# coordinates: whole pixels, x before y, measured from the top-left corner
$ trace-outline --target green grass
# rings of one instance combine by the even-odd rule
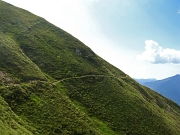
[[[17,81],[26,81],[40,79],[45,80],[45,76],[42,73],[38,66],[33,63],[23,52],[16,43],[13,39],[1,33],[0,34],[0,58],[1,56],[0,63],[0,70],[5,71],[3,72],[11,74],[12,80]]]
[[[172,117],[167,118],[167,114],[170,116],[169,112],[166,111],[165,108],[161,108],[153,101],[160,97],[151,97],[151,102],[144,97],[141,93],[131,86],[121,80],[113,80],[109,78],[84,78],[82,79],[75,79],[64,81],[64,83],[68,90],[67,94],[70,98],[79,102],[86,108],[89,115],[97,118],[108,124],[116,133],[121,134],[129,133],[136,134],[150,134],[148,135],[155,134],[175,134],[175,132],[171,129],[173,126],[176,127],[176,123],[171,123],[172,127],[170,127],[168,122],[164,120],[171,119],[174,121],[178,121],[179,114],[174,113]],[[168,105],[168,102],[163,98],[159,99],[164,105]],[[166,116],[162,116],[165,112]]]
[[[116,135],[118,134],[114,133],[114,131],[109,128],[108,125],[99,120],[95,117],[91,117],[92,120],[95,125],[96,126],[97,126],[100,131],[103,135]]]
[[[1,127],[0,134],[3,135],[19,135],[21,134],[32,135],[32,132],[31,132],[27,129],[30,128],[27,122],[23,121],[22,120],[20,117],[15,114],[4,100],[0,95],[0,129]]]
[[[33,134],[49,134],[53,135],[60,134],[73,134],[71,135],[79,134],[88,135],[95,134],[99,134],[92,122],[89,119],[87,115],[80,110],[72,103],[68,97],[64,95],[58,90],[53,86],[48,83],[39,81],[38,82],[32,83],[28,85],[16,86],[12,86],[7,88],[1,89],[2,96],[3,96],[14,112],[22,118],[25,118],[29,123],[29,124],[37,130],[38,131]]]
[[[98,56],[88,47],[74,37],[44,20],[26,11],[0,1],[0,92],[0,125],[1,127],[0,134],[8,135],[13,134],[60,135],[129,135],[179,135],[180,131],[180,107],[176,104],[153,91],[145,87],[140,85],[120,70],[110,64]]]

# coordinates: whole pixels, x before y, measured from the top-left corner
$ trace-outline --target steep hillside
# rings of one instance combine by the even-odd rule
[[[8,134],[17,135],[24,134],[28,135],[32,135],[32,131],[31,133],[28,129],[27,131],[28,128],[32,130],[33,130],[32,128],[28,126],[27,122],[24,121],[20,119],[20,117],[15,114],[4,100],[0,95],[0,128],[1,126],[0,134],[3,135],[10,135]]]
[[[152,89],[166,97],[172,100],[180,105],[180,84],[179,86],[180,82],[180,75],[176,75],[165,79],[152,82],[147,82],[142,84]]]
[[[45,20],[26,11],[15,7],[4,2],[0,1],[0,79],[0,100],[2,104],[0,104],[0,112],[5,112],[9,117],[0,117],[0,121],[3,128],[3,134],[15,134],[60,135],[125,135],[143,135],[145,134],[150,135],[154,134],[159,135],[179,135],[180,131],[180,107],[176,104],[153,91],[139,84],[127,75],[98,56],[89,48],[77,39],[64,31],[56,27]],[[9,111],[2,109],[7,107]],[[14,126],[11,125],[11,120],[14,124]],[[10,123],[7,118],[10,118]],[[7,131],[8,127],[11,130]]]
[[[26,56],[16,43],[11,37],[4,34],[0,33],[0,58],[1,56],[0,63],[1,63],[0,68],[2,70],[0,73],[0,79],[2,79],[4,75],[2,71],[9,73],[13,75],[11,79],[11,77],[9,77],[9,80],[4,80],[6,83],[6,81],[15,82],[23,80],[24,81],[37,79],[41,79],[44,80],[45,78],[46,77],[42,74],[40,69]]]

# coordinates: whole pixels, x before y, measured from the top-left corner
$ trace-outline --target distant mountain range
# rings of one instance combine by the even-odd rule
[[[180,105],[180,76],[179,74],[162,80],[148,79],[134,79],[141,84],[150,88],[161,94],[166,97],[172,100]]]
[[[148,82],[158,81],[154,78],[151,78],[147,79],[135,79],[138,83],[142,84]]]

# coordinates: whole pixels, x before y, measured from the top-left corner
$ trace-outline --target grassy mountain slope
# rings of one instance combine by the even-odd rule
[[[0,69],[1,69],[6,72],[12,74],[13,76],[10,81],[19,81],[23,80],[24,81],[38,79],[45,79],[45,76],[42,74],[40,69],[26,56],[13,39],[9,37],[4,34],[0,33],[0,58],[1,56],[0,63],[1,61]]]
[[[8,104],[2,104],[2,108],[8,107],[12,110],[6,113],[10,116],[13,114],[19,118],[14,120],[18,124],[20,120],[23,121],[18,128],[13,129],[13,132],[20,132],[23,134],[45,134],[56,135],[60,134],[65,135],[94,135],[116,135],[127,134],[140,135],[145,134],[150,135],[154,134],[161,135],[178,135],[180,131],[180,106],[147,88],[140,85],[121,71],[108,63],[98,56],[80,41],[64,31],[54,26],[43,19],[33,15],[26,11],[0,1],[0,79],[0,93],[2,102]],[[3,124],[5,130],[9,128],[9,125]],[[4,119],[0,117],[1,122]],[[6,134],[12,134],[7,132]]]
[[[16,135],[24,134],[28,135],[32,135],[32,133],[26,129],[29,128],[26,122],[22,121],[11,109],[1,96],[0,97],[0,128],[1,126],[0,134],[3,135],[7,135],[11,134]]]
[[[82,112],[69,100],[67,96],[64,95],[60,92],[61,88],[57,89],[51,84],[50,84],[46,82],[39,81],[28,84],[23,84],[16,86],[10,86],[7,88],[1,88],[1,93],[2,95],[5,99],[14,112],[23,119],[27,120],[28,124],[36,130],[28,129],[34,134],[70,134],[100,134],[99,132],[88,117],[87,115]]]

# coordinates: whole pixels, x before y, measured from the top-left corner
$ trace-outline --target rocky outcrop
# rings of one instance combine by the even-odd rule
[[[6,73],[4,71],[0,71],[0,82],[3,84],[7,84],[15,82],[13,81],[12,77],[11,77]]]

